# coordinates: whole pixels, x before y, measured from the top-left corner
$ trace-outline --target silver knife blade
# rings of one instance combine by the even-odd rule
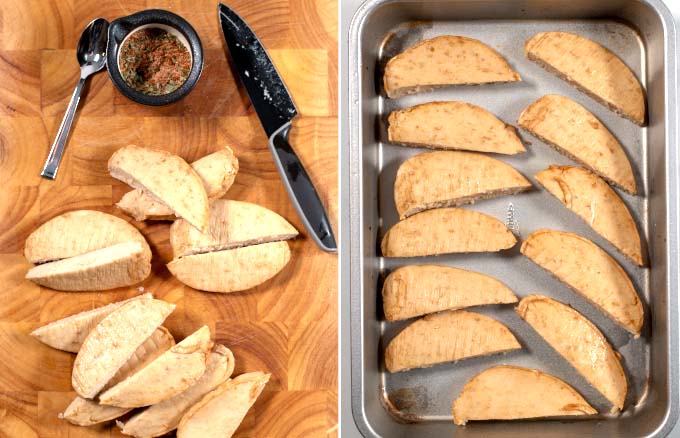
[[[232,10],[223,4],[219,4],[219,12],[222,31],[235,67],[257,113],[268,138],[285,124],[293,119],[299,113],[287,88],[265,49],[253,31],[241,17]]]

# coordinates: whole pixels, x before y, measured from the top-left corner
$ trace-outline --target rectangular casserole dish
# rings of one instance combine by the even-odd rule
[[[675,69],[675,32],[671,15],[659,0],[554,1],[546,0],[523,1],[477,0],[426,1],[370,0],[359,7],[352,21],[349,38],[349,163],[343,163],[343,172],[349,172],[349,206],[349,224],[349,241],[343,242],[343,256],[350,260],[341,274],[351,296],[352,388],[352,410],[355,422],[365,437],[508,437],[597,436],[642,437],[665,436],[672,428],[678,416],[678,182],[677,127]],[[519,254],[519,246],[498,254],[462,254],[409,259],[383,259],[378,248],[383,234],[398,220],[391,192],[397,168],[406,158],[425,151],[387,144],[387,117],[392,110],[435,100],[462,100],[484,107],[513,126],[523,108],[546,93],[564,94],[585,106],[609,128],[624,146],[633,166],[640,189],[637,198],[618,191],[635,217],[652,266],[644,270],[633,266],[536,183],[532,175],[552,164],[575,164],[524,132],[519,135],[527,144],[527,153],[514,156],[494,156],[514,166],[534,183],[535,189],[530,193],[484,201],[466,207],[504,220],[508,214],[519,226],[520,241],[536,229],[544,227],[576,232],[594,241],[618,260],[632,279],[645,305],[645,325],[641,338],[635,340],[583,300]],[[516,315],[512,306],[493,306],[474,309],[504,322],[524,346],[522,351],[394,374],[386,373],[382,356],[386,343],[407,324],[384,322],[380,292],[384,276],[398,266],[427,263],[446,264],[492,275],[507,284],[520,297],[538,292],[568,303],[592,320],[620,353],[629,381],[629,394],[623,414],[607,415],[610,404]],[[601,414],[594,418],[560,421],[479,422],[460,427],[453,426],[450,406],[468,379],[489,366],[505,363],[536,368],[557,376],[576,388]],[[523,56],[524,42],[535,33],[547,30],[571,31],[598,41],[618,55],[631,67],[646,89],[649,123],[644,129],[624,120]],[[461,35],[479,39],[499,51],[522,77],[524,82],[476,87],[456,87],[394,99],[386,99],[382,87],[382,67],[390,57],[421,40],[444,34]]]

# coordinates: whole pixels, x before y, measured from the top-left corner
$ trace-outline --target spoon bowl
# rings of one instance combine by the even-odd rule
[[[108,34],[109,22],[102,18],[97,18],[89,23],[83,32],[79,40],[77,50],[77,59],[81,67],[81,72],[84,68],[88,69],[88,74],[94,73],[102,69],[106,64],[106,50],[108,39]]]

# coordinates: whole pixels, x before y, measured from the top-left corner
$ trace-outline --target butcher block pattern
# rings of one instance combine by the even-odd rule
[[[123,437],[111,424],[88,428],[76,427],[56,418],[73,398],[70,375],[74,355],[51,349],[27,335],[32,329],[55,319],[139,294],[138,287],[178,306],[165,324],[178,340],[207,323],[217,341],[229,347],[236,357],[236,374],[259,369],[273,374],[270,382],[238,430],[237,437],[324,437],[337,435],[337,256],[320,252],[306,233],[288,198],[268,150],[267,141],[246,94],[227,58],[218,25],[216,0],[4,0],[0,6],[0,224],[0,437]],[[228,294],[198,292],[175,281],[164,265],[172,259],[168,222],[133,223],[145,235],[153,251],[153,274],[138,286],[97,293],[66,293],[43,288],[22,278],[30,266],[22,255],[24,240],[38,225],[59,214],[76,209],[95,209],[131,220],[113,206],[130,187],[108,176],[106,162],[115,149],[130,143],[172,151],[191,162],[228,144],[239,158],[240,170],[227,198],[257,203],[282,215],[303,234],[291,243],[292,260],[278,276],[247,292]],[[75,48],[81,31],[91,19],[100,16],[110,20],[147,8],[163,8],[182,15],[196,28],[205,49],[205,68],[196,88],[186,99],[165,107],[143,107],[128,100],[114,88],[105,72],[92,77],[82,103],[56,182],[39,178],[40,170],[78,77]],[[301,115],[295,120],[291,142],[314,181],[337,233],[337,0],[229,0],[228,4],[247,20],[270,53],[296,101]]]

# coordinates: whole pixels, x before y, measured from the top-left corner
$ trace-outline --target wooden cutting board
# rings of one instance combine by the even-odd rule
[[[114,426],[78,428],[56,418],[73,398],[70,376],[74,356],[42,345],[27,334],[34,328],[61,317],[138,294],[136,287],[97,293],[66,293],[43,288],[23,279],[29,265],[22,256],[25,238],[40,224],[61,213],[77,209],[96,209],[129,219],[112,205],[130,188],[108,176],[105,164],[114,150],[129,143],[174,151],[190,162],[225,145],[231,145],[240,161],[240,171],[227,198],[256,202],[281,214],[302,232],[302,237],[291,243],[292,260],[277,277],[246,293],[214,294],[196,291],[177,282],[164,266],[171,259],[167,223],[132,223],[143,231],[154,252],[153,275],[139,286],[178,306],[166,324],[178,340],[204,324],[209,324],[216,338],[235,352],[237,373],[255,370],[272,372],[272,380],[236,434],[240,437],[325,437],[337,434],[337,256],[321,252],[306,235],[275,169],[263,131],[246,95],[226,57],[217,21],[216,0],[3,0],[0,4],[0,298],[0,437],[99,437],[122,436]],[[93,77],[80,109],[57,181],[41,180],[39,173],[79,75],[75,51],[80,32],[91,19],[101,16],[110,20],[147,8],[163,8],[182,15],[195,27],[203,42],[205,57],[204,72],[195,90],[181,102],[162,108],[143,107],[128,100],[113,87],[105,71]],[[247,20],[269,51],[295,99],[302,115],[296,119],[291,141],[315,183],[337,233],[337,0],[230,0],[226,2]]]

